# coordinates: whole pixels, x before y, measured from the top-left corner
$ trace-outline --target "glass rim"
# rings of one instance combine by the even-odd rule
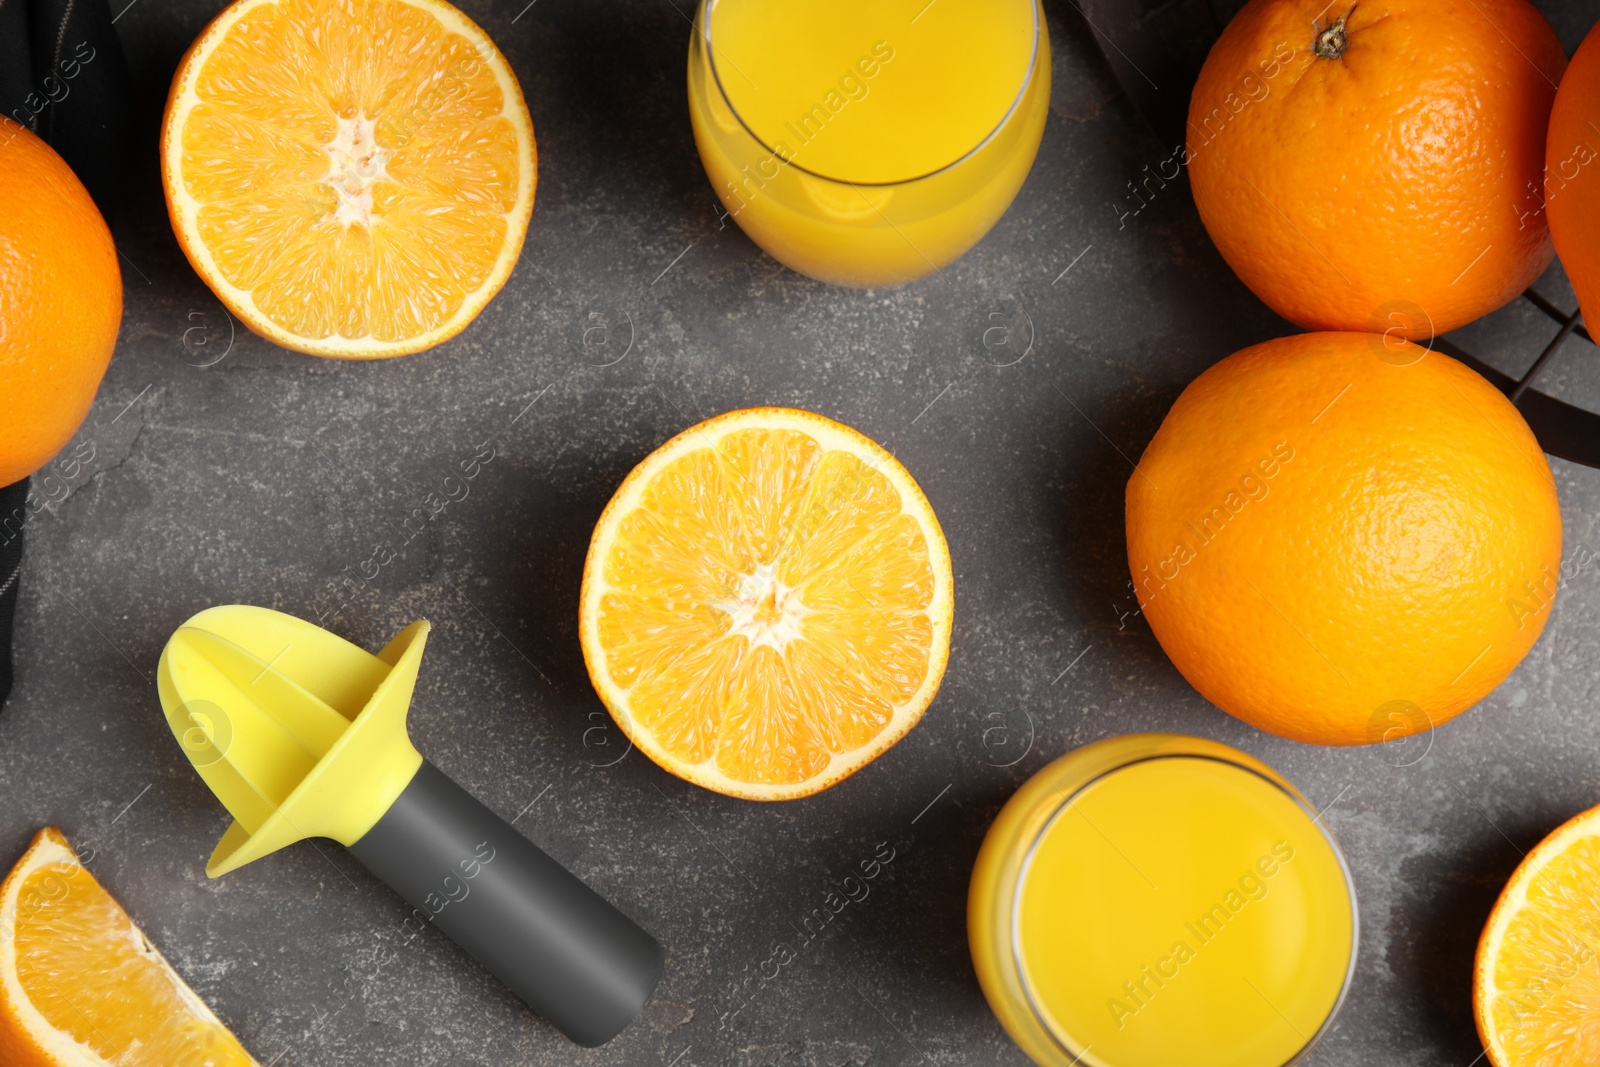
[[[1172,751],[1135,756],[1091,776],[1062,797],[1031,839],[1017,869],[1008,908],[1008,959],[1031,1016],[1054,1045],[1073,1065],[1081,1064],[1089,1049],[1075,1050],[1048,1020],[1037,1002],[1023,962],[1020,933],[1021,893],[1037,850],[1046,835],[1075,800],[1096,783],[1139,764],[1172,759],[1198,759],[1224,764],[1257,777],[1288,797],[1309,818],[1331,850],[1339,866],[1351,915],[1349,958],[1339,992],[1319,1027],[1280,1067],[1293,1067],[1306,1059],[1334,1025],[1352,986],[1359,954],[1360,927],[1359,906],[1351,872],[1341,848],[1318,814],[1292,786],[1240,761],[1216,753]]]
[[[811,177],[827,182],[859,188],[894,188],[920,182],[953,169],[976,155],[996,138],[1016,113],[1024,97],[1034,84],[1043,27],[1041,0],[1032,0],[1032,41],[1027,67],[1018,90],[996,125],[974,145],[955,159],[919,175],[885,181],[855,181],[822,173],[795,162],[781,154],[754,131],[731,99],[724,85],[717,63],[717,51],[712,41],[712,9],[719,0],[699,0],[699,38],[706,51],[708,65],[719,95],[740,126],[770,157]]]

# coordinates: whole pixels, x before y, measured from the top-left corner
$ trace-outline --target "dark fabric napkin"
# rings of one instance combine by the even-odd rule
[[[49,143],[68,163],[91,194],[109,224],[113,222],[121,186],[126,174],[132,101],[132,82],[114,27],[115,18],[106,0],[0,0],[0,112],[25,126]]]
[[[0,0],[0,112],[38,134],[66,160],[91,194],[109,224],[114,220],[130,147],[132,82],[114,27],[116,19],[106,0]],[[11,689],[13,623],[20,581],[23,527],[33,513],[27,505],[28,480],[0,488],[0,707]]]
[[[28,489],[28,480],[0,489],[0,708],[12,685],[12,630],[20,576],[22,541],[21,524],[27,513],[24,504]]]

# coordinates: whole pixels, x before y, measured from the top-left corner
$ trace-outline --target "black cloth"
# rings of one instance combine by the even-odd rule
[[[129,156],[133,98],[132,80],[114,27],[116,18],[106,0],[0,0],[0,112],[36,133],[58,152],[82,181],[110,226],[114,218]],[[0,489],[0,707],[12,685],[12,634],[19,586],[28,479]]]
[[[29,487],[27,478],[0,489],[0,708],[3,704],[12,686],[12,658],[11,654],[14,616],[18,596],[22,549],[22,529],[28,514],[25,503]]]
[[[0,0],[0,112],[39,135],[62,156],[86,187],[109,224],[113,223],[128,156],[133,94],[131,77],[113,25],[116,18],[106,0]]]

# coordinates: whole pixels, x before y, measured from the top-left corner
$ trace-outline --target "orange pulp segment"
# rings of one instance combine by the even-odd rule
[[[41,831],[0,888],[0,1062],[13,1067],[251,1067],[257,1063],[158,952],[120,906],[83,867],[62,832],[52,827]]]
[[[515,76],[488,36],[454,7],[442,0],[239,0],[224,10],[191,46],[174,79],[162,135],[163,178],[174,231],[195,268],[229,308],[257,332],[286,347],[329,357],[374,358],[414,352],[446,340],[465,326],[505,282],[520,254],[533,203],[536,163],[532,124]]]
[[[699,424],[660,447],[628,476],[597,524],[586,563],[580,614],[581,642],[595,687],[624,732],[658,764],[688,780],[729,795],[768,800],[805,796],[835,784],[879,755],[915,725],[937,690],[947,659],[952,610],[952,579],[947,547],[931,507],[910,474],[882,448],[853,430],[807,411],[763,407],[729,413]]]
[[[1526,857],[1510,879],[1491,914],[1479,944],[1474,977],[1474,1005],[1479,1031],[1493,1067],[1587,1067],[1600,1062],[1600,807],[1577,816],[1552,833]]]

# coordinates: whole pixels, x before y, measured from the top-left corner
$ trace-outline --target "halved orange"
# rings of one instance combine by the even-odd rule
[[[814,413],[771,407],[729,412],[685,431],[645,458],[624,481],[596,525],[585,565],[580,611],[581,642],[593,685],[621,728],[648,757],[683,779],[726,794],[757,800],[789,799],[819,792],[858,770],[900,739],[920,718],[938,689],[947,661],[952,613],[952,577],[947,545],[931,507],[912,477],[892,455],[860,433]]]
[[[53,826],[40,831],[0,888],[0,1063],[8,1067],[253,1067],[257,1062],[170,966],[118,904],[83,866],[63,834]]]
[[[1474,1007],[1479,1033],[1494,1067],[1591,1067],[1600,1062],[1600,810],[1600,806],[1574,817],[1543,840],[1516,869],[1492,911],[1478,946],[1474,978]]]
[[[168,101],[162,136],[163,181],[174,232],[195,269],[229,309],[257,333],[296,351],[341,358],[377,358],[416,352],[452,337],[471,321],[506,281],[520,254],[534,199],[536,160],[532,123],[515,76],[487,34],[444,0],[237,0],[214,19],[179,64]]]

